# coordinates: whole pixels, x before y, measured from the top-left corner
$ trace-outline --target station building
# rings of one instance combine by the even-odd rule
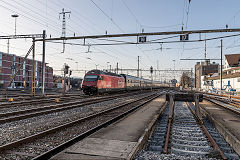
[[[17,56],[17,55],[0,52],[0,87],[1,89],[9,87],[10,88],[24,88],[26,89],[31,88],[32,78],[33,59],[26,59],[24,62],[24,57]],[[41,85],[42,79],[42,63],[39,61],[35,60],[35,87],[37,88],[41,88],[42,84]],[[46,65],[45,70],[45,88],[52,88],[53,86],[53,68]],[[19,72],[18,72],[10,86],[9,85],[11,78],[17,71],[19,67],[22,63],[23,63],[22,67],[21,67]]]
[[[239,92],[240,90],[240,54],[229,54],[225,55],[225,60],[223,68],[222,81],[222,89],[226,91],[228,91],[235,90]],[[212,74],[209,74],[204,77],[202,75],[202,84],[201,88],[207,90],[211,90],[216,89],[214,90],[219,90],[221,89],[220,72]]]
[[[216,62],[210,63],[210,60],[204,60],[206,61],[199,63],[201,62],[197,62],[197,64],[195,66],[195,88],[199,90],[202,89],[202,85],[204,84],[203,81],[203,77],[204,77],[210,74],[217,73],[218,73],[219,68],[219,64],[215,63]]]

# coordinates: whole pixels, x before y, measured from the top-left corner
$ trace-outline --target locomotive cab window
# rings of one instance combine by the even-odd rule
[[[98,80],[103,80],[105,78],[103,76],[99,76]]]
[[[84,79],[84,81],[97,81],[98,77],[97,75],[86,75]]]

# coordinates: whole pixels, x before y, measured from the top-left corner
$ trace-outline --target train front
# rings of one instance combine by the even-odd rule
[[[82,85],[82,89],[85,95],[86,94],[90,95],[97,94],[98,90],[97,86],[98,76],[97,74],[87,73],[84,78]]]

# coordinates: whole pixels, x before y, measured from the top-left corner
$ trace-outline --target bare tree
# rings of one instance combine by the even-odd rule
[[[182,88],[186,88],[191,86],[191,79],[188,74],[189,73],[183,72],[182,77],[181,75],[180,85],[184,87]]]

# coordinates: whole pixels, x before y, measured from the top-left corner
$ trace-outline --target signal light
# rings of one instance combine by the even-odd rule
[[[150,70],[151,75],[153,72],[153,67],[151,65]]]

